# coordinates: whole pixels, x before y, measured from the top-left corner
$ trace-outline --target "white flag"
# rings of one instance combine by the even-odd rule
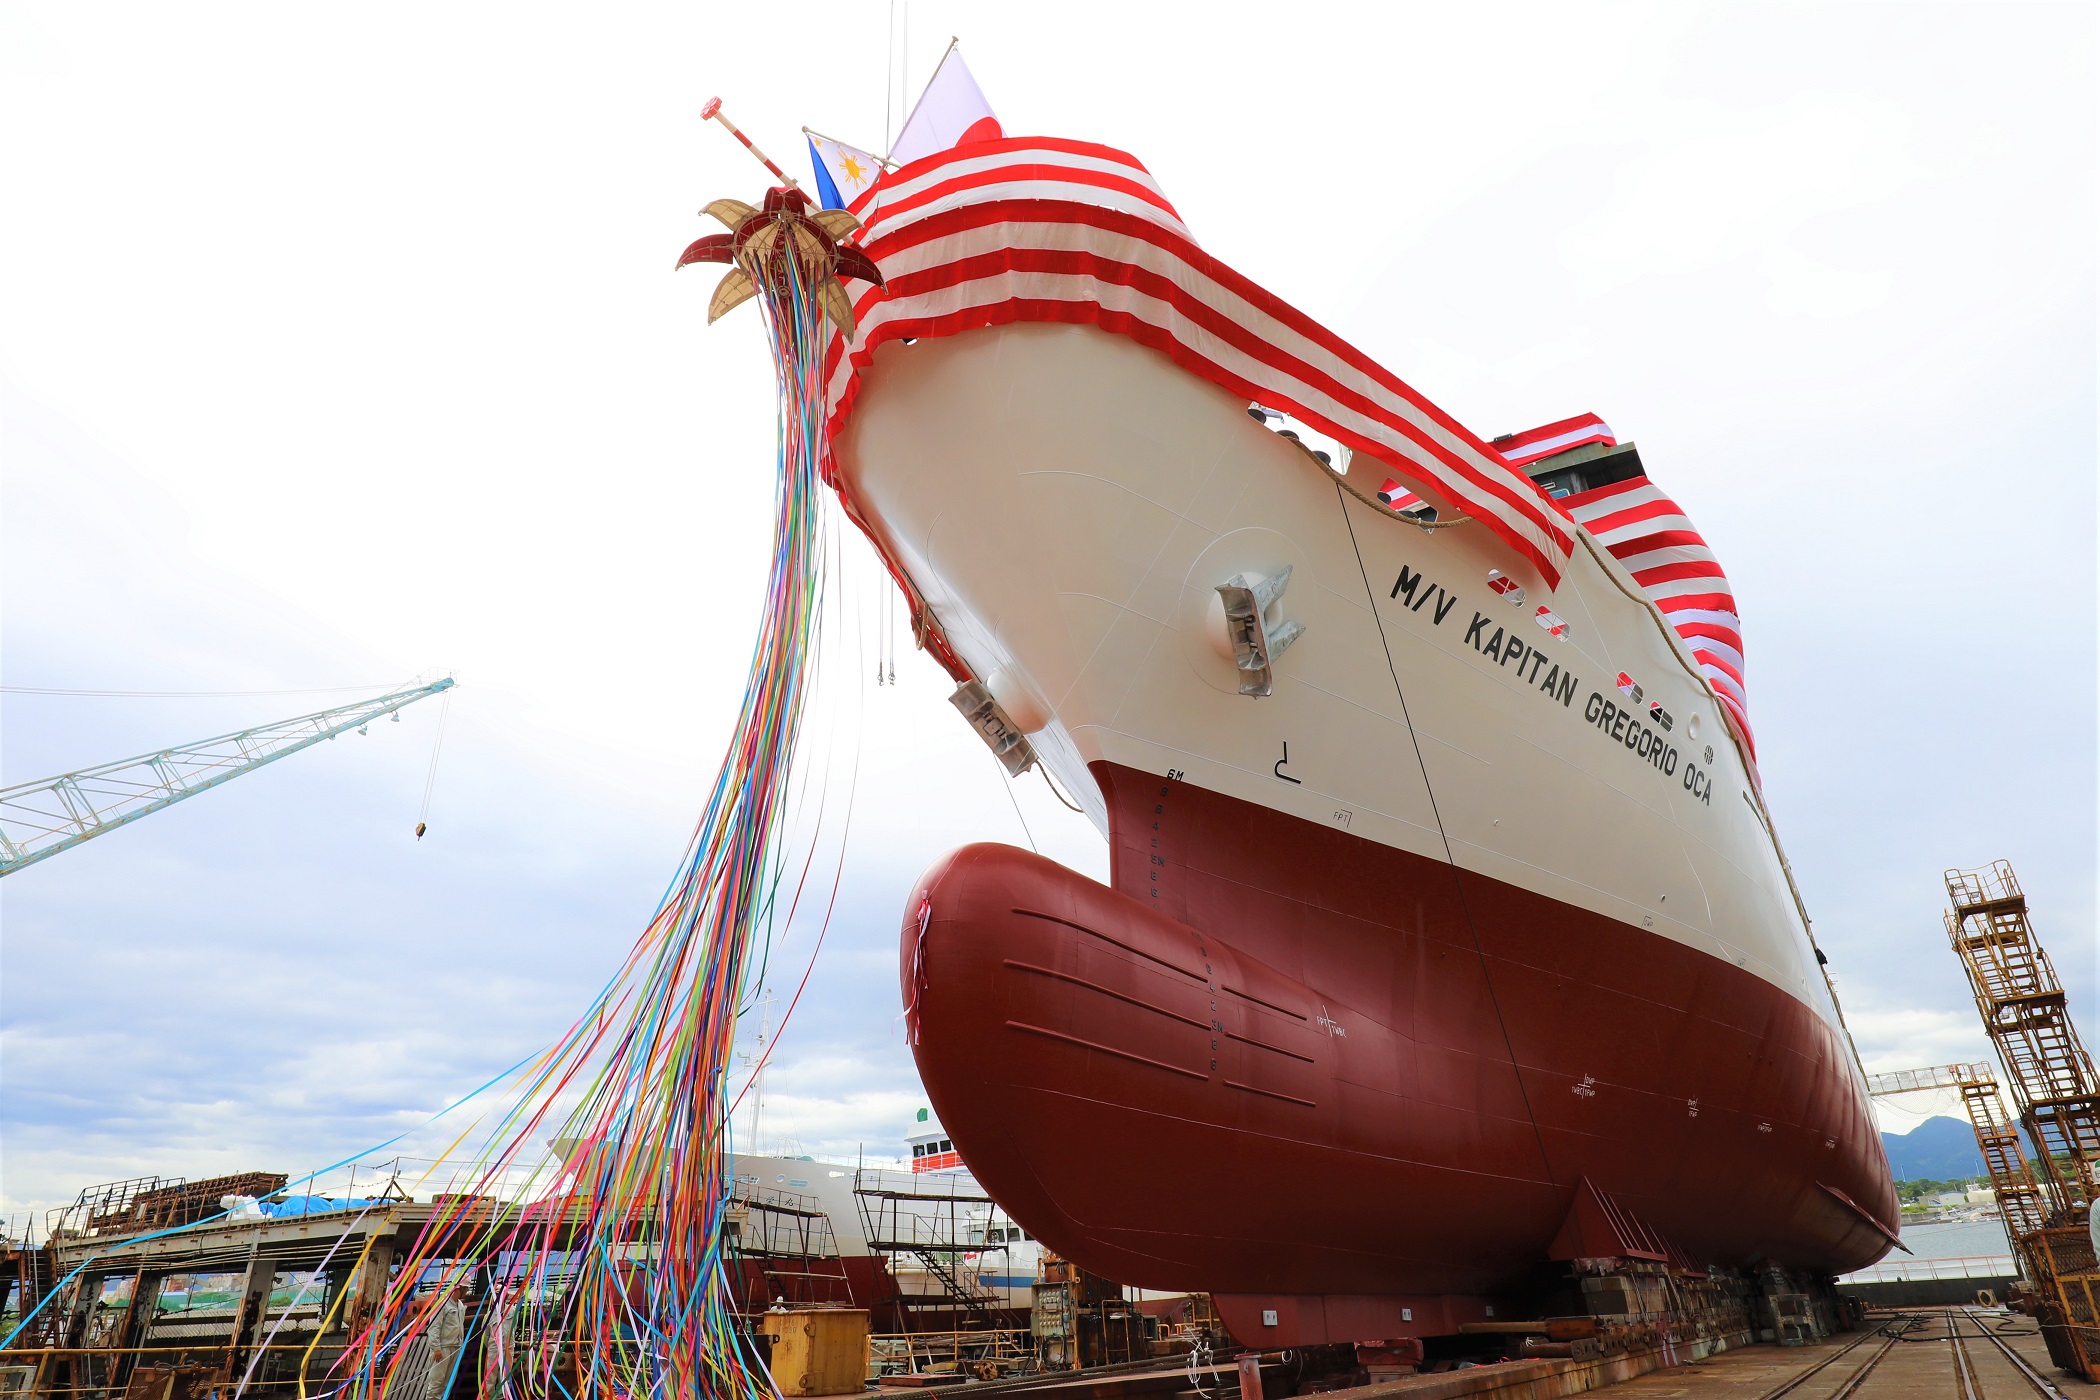
[[[904,125],[890,152],[890,161],[900,165],[969,142],[999,139],[1005,134],[955,46],[951,45]]]

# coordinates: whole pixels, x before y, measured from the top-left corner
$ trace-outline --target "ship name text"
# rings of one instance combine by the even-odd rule
[[[1395,600],[1404,600],[1410,611],[1420,611],[1433,597],[1436,601],[1432,611],[1434,624],[1441,625],[1458,600],[1440,585],[1426,582],[1423,577],[1403,564],[1389,597]]]
[[[1475,611],[1463,637],[1466,645],[1514,674],[1521,683],[1531,685],[1548,698],[1570,709],[1579,687],[1579,678],[1553,662],[1546,652],[1499,625],[1489,633],[1494,618]],[[1423,612],[1426,606],[1432,625],[1442,626],[1458,601],[1443,585],[1429,581],[1425,576],[1403,564],[1388,596],[1413,612]]]
[[[1533,685],[1549,698],[1570,707],[1580,681],[1572,672],[1565,672],[1540,649],[1497,625],[1491,637],[1485,633],[1493,618],[1475,612],[1465,635],[1465,642],[1480,654],[1496,661],[1505,669],[1513,666],[1520,681]]]
[[[1680,763],[1680,752],[1658,732],[1644,723],[1642,714],[1621,707],[1593,690],[1586,701],[1584,717],[1601,731],[1666,777],[1677,777]],[[1696,799],[1711,806],[1711,777],[1692,763],[1685,763],[1681,786]]]
[[[1711,774],[1682,759],[1679,750],[1645,721],[1649,716],[1621,706],[1595,690],[1587,696],[1583,718],[1666,778],[1680,778],[1682,788],[1694,799],[1711,807]],[[1564,670],[1543,651],[1509,629],[1494,624],[1494,617],[1474,610],[1464,632],[1464,644],[1552,701],[1571,709],[1580,685],[1579,676]],[[1412,612],[1425,613],[1433,625],[1441,626],[1457,604],[1454,594],[1403,564],[1388,596]]]

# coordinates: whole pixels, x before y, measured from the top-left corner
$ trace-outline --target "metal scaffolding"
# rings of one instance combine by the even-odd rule
[[[2068,1015],[2065,994],[2047,954],[2033,934],[2024,897],[2009,863],[2000,860],[1984,871],[1947,871],[1946,884],[1953,908],[1946,919],[1950,942],[1962,961],[1986,1027],[2009,1074],[2013,1096],[2039,1152],[2041,1175],[2060,1212],[2085,1212],[2100,1192],[2100,1079]]]
[[[2044,1333],[2057,1364],[2092,1381],[2100,1371],[2100,1269],[2087,1223],[2100,1188],[2100,1080],[2069,1016],[2064,990],[2029,921],[2028,906],[2010,864],[2001,860],[1982,870],[1944,872],[1951,909],[1945,920],[1950,944],[1961,961],[1987,1032],[1999,1051],[2019,1117],[2036,1149],[2032,1208],[2015,1243],[2042,1297]],[[1988,1102],[1964,1089],[1964,1098],[1982,1141],[1987,1121],[2003,1147],[2006,1170],[2022,1153],[2017,1133],[1991,1091]],[[2012,1205],[2007,1206],[2007,1227],[2013,1226]]]
[[[2045,1225],[2038,1184],[2025,1152],[2017,1122],[2006,1112],[1992,1065],[1978,1062],[1868,1075],[1869,1092],[1874,1098],[1938,1090],[1959,1091],[1988,1170],[2011,1246],[2018,1252],[2020,1238]]]
[[[935,1183],[914,1180],[911,1191],[890,1187],[888,1172],[866,1169],[856,1172],[854,1195],[868,1249],[888,1259],[907,1254],[917,1261],[931,1289],[919,1294],[907,1289],[897,1266],[889,1269],[898,1315],[906,1332],[951,1329],[957,1325],[977,1329],[992,1328],[1004,1296],[981,1286],[971,1277],[963,1257],[983,1242],[982,1230],[997,1205],[977,1189],[963,1189],[953,1177]],[[980,1232],[972,1238],[973,1223]]]
[[[830,1218],[816,1197],[795,1192],[740,1184],[732,1195],[726,1222],[727,1247],[739,1268],[747,1310],[761,1313],[770,1302],[799,1306],[850,1306],[856,1301]]]
[[[1998,1086],[1987,1065],[1977,1065],[1985,1073],[1958,1086],[1990,1176],[2008,1235],[2014,1243],[2045,1226],[2041,1190],[2025,1152],[2018,1122],[2007,1113]]]

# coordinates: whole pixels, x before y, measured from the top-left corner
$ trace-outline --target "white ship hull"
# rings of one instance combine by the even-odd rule
[[[903,976],[921,1075],[944,1124],[999,1201],[1058,1253],[1136,1287],[1215,1292],[1228,1319],[1279,1316],[1277,1344],[1452,1329],[1556,1246],[1585,1191],[1702,1261],[1844,1270],[1884,1252],[1895,1207],[1859,1073],[1745,755],[1685,645],[1616,561],[1583,534],[1556,589],[1478,523],[1428,531],[1354,497],[1309,453],[1250,418],[1242,400],[1130,339],[1093,327],[1032,323],[878,346],[837,449],[840,494],[901,576],[961,670],[982,683],[1112,843],[1112,891],[1009,848],[971,847],[928,872],[906,913]],[[1288,570],[1290,583],[1268,620],[1303,624],[1263,699],[1244,695],[1224,637],[1218,584]],[[1489,586],[1491,576],[1523,586],[1521,606]],[[1534,620],[1542,604],[1567,625],[1557,636]],[[1107,1165],[1099,1141],[1131,1144]]]

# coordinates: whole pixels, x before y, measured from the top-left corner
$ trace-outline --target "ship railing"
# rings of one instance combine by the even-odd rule
[[[455,1162],[404,1156],[353,1162],[323,1174],[291,1184],[283,1194],[347,1202],[397,1199],[427,1201],[439,1198],[481,1198],[500,1204],[518,1204],[546,1198],[566,1184],[564,1164],[552,1156],[531,1163],[515,1164],[493,1171]]]
[[[909,1174],[910,1170],[910,1158],[871,1159],[864,1155],[844,1155],[832,1153],[766,1153],[738,1152],[736,1156],[749,1159],[763,1159],[791,1163],[800,1163],[863,1170],[890,1170]]]
[[[918,1374],[936,1366],[953,1368],[966,1374],[971,1363],[996,1362],[1002,1371],[1020,1367],[1033,1357],[1033,1339],[1025,1329],[955,1328],[951,1329],[872,1335],[869,1340],[869,1380],[888,1375]]]
[[[181,1178],[162,1178],[158,1176],[143,1176],[93,1185],[83,1189],[73,1203],[47,1211],[45,1226],[46,1237],[83,1236],[99,1233],[115,1225],[134,1201],[145,1193],[181,1184]]]
[[[917,1174],[893,1169],[865,1168],[856,1171],[853,1188],[856,1195],[898,1200],[991,1205],[992,1200],[972,1177],[931,1173]]]
[[[832,1222],[818,1197],[776,1188],[739,1185],[731,1196],[729,1211],[735,1249],[744,1254],[835,1261],[840,1257]]]
[[[1948,1065],[1868,1075],[1869,1093],[1876,1097],[1933,1089],[1960,1089],[1974,1085],[1995,1085],[1995,1073],[1988,1063]]]
[[[868,1224],[870,1247],[889,1252],[935,1253],[950,1258],[985,1252],[984,1225],[981,1220],[952,1221],[919,1217],[901,1212],[877,1212]],[[992,1250],[1004,1249],[1005,1245],[993,1245]]]
[[[825,1214],[821,1200],[811,1194],[779,1188],[739,1183],[732,1191],[731,1202],[751,1208],[787,1214],[814,1216]]]
[[[391,1202],[460,1205],[477,1214],[476,1208],[502,1210],[556,1199],[573,1189],[573,1165],[553,1155],[492,1170],[458,1162],[402,1155],[354,1161],[314,1176],[296,1179],[262,1198],[264,1216],[322,1216],[361,1211]],[[93,1231],[83,1227],[89,1219],[110,1219],[139,1191],[167,1186],[160,1178],[144,1178],[90,1188],[79,1200],[54,1212],[44,1234],[62,1243],[113,1233],[108,1225]],[[734,1200],[767,1216],[822,1217],[821,1201],[811,1194],[737,1183]],[[31,1231],[27,1220],[19,1230],[8,1229],[17,1242]],[[132,1235],[142,1226],[114,1231]]]
[[[1983,904],[2022,896],[2023,892],[2009,863],[2001,860],[1985,868],[1971,871],[1947,870],[1944,877],[1951,901],[1959,908],[1972,908]]]
[[[1839,1277],[1839,1285],[1965,1279],[1988,1280],[2016,1277],[2021,1273],[2018,1261],[2008,1254],[2004,1255],[1954,1257],[1955,1258],[1886,1260],[1862,1270]]]

